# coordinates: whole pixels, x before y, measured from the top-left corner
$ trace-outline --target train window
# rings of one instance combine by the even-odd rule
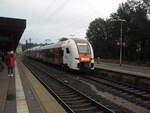
[[[63,56],[63,52],[64,54],[63,50],[60,50],[60,56]]]
[[[70,54],[68,53],[70,53],[69,48],[66,48],[66,53]]]
[[[80,54],[90,54],[91,50],[90,52],[90,46],[86,43],[82,43],[84,44],[81,43],[79,44],[77,44],[78,50]]]

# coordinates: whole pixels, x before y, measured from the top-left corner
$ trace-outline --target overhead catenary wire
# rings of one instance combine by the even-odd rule
[[[39,18],[37,22],[37,24],[41,24],[43,22],[49,22],[50,20],[51,19],[61,11],[63,10],[63,9],[69,1],[70,0],[65,0],[64,2],[59,5],[60,6],[55,9],[54,10],[50,15],[48,12],[51,8],[52,10],[51,5],[48,5],[48,7],[44,9]],[[35,37],[39,37],[39,33],[41,32],[33,31],[32,30],[32,35],[30,36]],[[57,0],[52,0],[54,1],[50,3],[56,3]],[[40,20],[40,17],[44,17],[43,21]],[[47,26],[42,27],[44,28]],[[45,16],[46,15],[48,16]]]

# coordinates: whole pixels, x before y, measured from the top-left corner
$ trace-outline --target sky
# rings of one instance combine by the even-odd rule
[[[109,17],[111,13],[115,12],[118,8],[120,3],[127,1],[125,0],[0,0],[0,17],[6,17],[17,18],[26,19],[27,21],[27,25],[25,30],[21,38],[21,42],[23,43],[30,38],[32,39],[31,41],[35,43],[46,43],[46,40],[49,39],[48,43],[52,43],[63,37],[65,37],[72,38],[70,37],[79,38],[83,38],[86,36],[86,32],[91,21],[92,21],[96,18],[100,17],[105,19]]]

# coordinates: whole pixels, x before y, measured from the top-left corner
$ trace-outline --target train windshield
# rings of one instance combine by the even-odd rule
[[[79,53],[80,54],[90,54],[91,53],[89,44],[87,43],[82,43],[84,42],[80,43],[78,41],[77,45]]]

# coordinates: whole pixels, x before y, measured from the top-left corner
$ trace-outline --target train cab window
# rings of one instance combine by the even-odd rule
[[[66,53],[69,54],[70,53],[69,48],[66,48]]]
[[[90,52],[90,45],[89,47],[88,43],[84,43],[78,42],[77,44],[78,50],[80,54],[90,54],[91,50]]]

